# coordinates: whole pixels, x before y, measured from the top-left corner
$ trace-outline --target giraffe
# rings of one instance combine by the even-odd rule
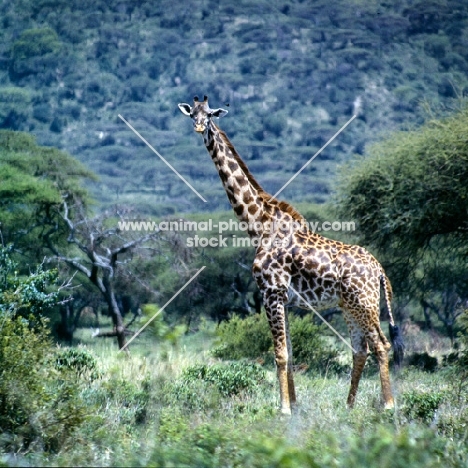
[[[213,121],[213,117],[221,117],[228,112],[222,108],[210,109],[207,96],[201,102],[195,95],[193,107],[186,103],[180,103],[179,108],[183,114],[191,117],[195,131],[202,134],[205,145],[217,169],[228,198],[238,219],[247,223],[252,245],[256,245],[256,253],[252,268],[252,273],[260,291],[273,338],[275,358],[280,391],[281,412],[290,415],[296,404],[296,395],[293,376],[292,359],[292,347],[289,331],[287,307],[292,305],[307,308],[305,301],[311,306],[320,310],[338,305],[342,310],[350,335],[353,352],[353,364],[347,406],[353,408],[361,375],[367,358],[370,345],[376,354],[379,366],[384,408],[391,408],[395,405],[391,389],[387,352],[391,346],[380,327],[379,314],[380,290],[382,286],[389,315],[390,336],[394,349],[395,361],[401,361],[403,354],[403,344],[399,328],[395,325],[391,309],[392,290],[390,282],[379,262],[362,247],[328,239],[308,229],[306,221],[289,203],[277,200],[267,193],[255,179],[227,136]]]

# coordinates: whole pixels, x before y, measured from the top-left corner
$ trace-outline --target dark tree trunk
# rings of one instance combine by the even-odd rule
[[[109,279],[106,274],[103,279],[103,283],[106,290],[104,296],[106,300],[108,307],[108,311],[112,319],[114,327],[115,334],[117,338],[119,349],[123,349],[125,347],[126,352],[129,348],[126,348],[125,327],[123,321],[123,317],[117,302],[113,288]]]
[[[76,328],[76,324],[74,319],[73,306],[73,302],[71,301],[64,304],[62,304],[59,309],[61,317],[61,321],[57,326],[57,332],[58,338],[65,341],[70,345],[72,344],[73,334]]]

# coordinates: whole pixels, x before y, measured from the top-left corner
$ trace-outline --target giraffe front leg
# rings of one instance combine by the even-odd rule
[[[293,377],[292,372],[292,364],[291,347],[287,322],[284,306],[284,293],[275,291],[264,293],[264,301],[268,320],[273,337],[274,345],[275,359],[280,390],[281,413],[291,415],[291,403],[295,402],[295,394]]]
[[[289,396],[291,408],[293,409],[296,403],[296,395],[293,374],[293,357],[292,346],[289,328],[288,312],[285,308],[286,328],[287,345],[288,357],[287,372]]]

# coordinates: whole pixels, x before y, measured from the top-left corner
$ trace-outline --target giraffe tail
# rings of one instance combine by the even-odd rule
[[[385,299],[386,304],[389,315],[389,333],[391,342],[393,349],[393,353],[394,361],[395,365],[399,367],[403,362],[405,345],[403,339],[401,331],[399,326],[395,324],[392,312],[391,303],[393,293],[390,281],[383,271],[380,278],[381,283],[383,287]]]

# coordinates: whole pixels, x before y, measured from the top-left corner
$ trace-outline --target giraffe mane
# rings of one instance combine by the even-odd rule
[[[251,184],[257,191],[263,202],[279,208],[280,210],[289,214],[295,220],[300,221],[304,221],[305,219],[294,207],[287,202],[274,199],[269,193],[265,191],[252,174],[245,163],[240,156],[232,143],[227,136],[226,133],[212,122],[211,122],[216,128],[228,148],[229,148],[240,167]]]

